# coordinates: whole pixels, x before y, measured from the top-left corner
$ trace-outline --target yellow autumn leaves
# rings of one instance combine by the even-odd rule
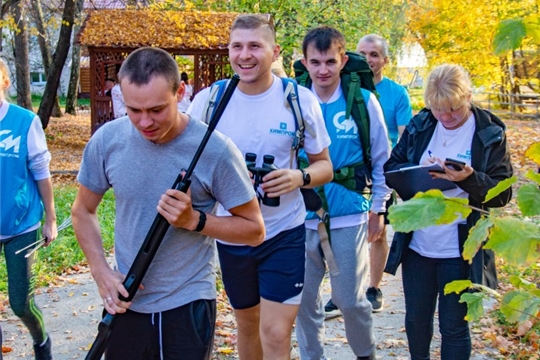
[[[145,9],[146,10],[102,10],[90,12],[81,30],[79,40],[82,45],[100,47],[128,47],[153,46],[172,49],[208,49],[223,48],[228,45],[229,29],[237,13],[222,13],[203,11],[182,12],[178,11],[157,11]]]

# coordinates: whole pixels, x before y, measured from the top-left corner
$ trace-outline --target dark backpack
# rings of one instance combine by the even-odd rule
[[[369,116],[365,102],[360,89],[363,88],[376,94],[375,86],[372,72],[364,56],[360,54],[352,52],[346,52],[349,58],[341,72],[341,87],[347,101],[347,105],[345,118],[350,119],[351,113],[357,126],[364,156],[364,162],[371,171],[371,153]],[[299,59],[294,64],[295,77],[298,84],[306,87],[311,88],[312,81],[306,68]]]

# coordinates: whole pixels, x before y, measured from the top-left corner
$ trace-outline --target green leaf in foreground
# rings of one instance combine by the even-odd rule
[[[537,173],[531,170],[529,170],[525,175],[525,177],[533,181],[537,184],[540,185],[540,174]]]
[[[458,294],[468,289],[472,286],[472,282],[469,280],[455,280],[445,285],[444,290],[444,295],[447,295],[454,292]]]
[[[494,51],[496,55],[501,55],[506,52],[510,51],[519,47],[523,39],[526,35],[526,28],[523,19],[519,18],[514,18],[501,21],[496,31],[493,41],[493,45]]]
[[[511,264],[518,266],[523,266],[534,261],[540,257],[539,249],[540,241],[540,230],[538,225],[508,216],[494,219],[489,239],[484,248],[492,250]]]
[[[540,142],[536,142],[529,146],[525,153],[525,155],[536,163],[540,165]]]
[[[536,316],[540,308],[540,298],[534,296],[525,291],[516,290],[507,293],[503,298],[501,305],[501,311],[506,317],[509,322],[518,322],[520,323],[525,321],[532,317]]]
[[[461,295],[459,302],[461,303],[465,302],[467,305],[467,313],[465,317],[466,321],[476,321],[480,319],[484,315],[483,300],[486,296],[480,292],[472,293],[466,292]]]
[[[524,289],[530,291],[534,291],[536,288],[536,284],[521,278],[519,276],[513,275],[509,277],[509,279],[510,283],[517,289]]]
[[[537,185],[533,184],[525,184],[518,189],[517,196],[517,204],[521,211],[524,216],[533,216],[540,215],[540,190]]]
[[[434,225],[448,224],[456,220],[460,214],[464,219],[470,214],[471,210],[467,205],[469,200],[458,198],[446,198],[439,189],[431,190],[424,193],[420,192],[411,199],[402,203],[393,206],[389,208],[389,219],[395,231],[404,232],[408,232]]]
[[[471,263],[473,258],[484,242],[488,237],[490,229],[493,225],[492,219],[488,218],[482,218],[469,230],[469,235],[464,245],[463,254],[462,252],[463,258]]]
[[[490,189],[486,195],[484,202],[485,203],[494,198],[501,193],[509,188],[517,181],[517,176],[513,176],[509,178],[499,182],[496,186]]]

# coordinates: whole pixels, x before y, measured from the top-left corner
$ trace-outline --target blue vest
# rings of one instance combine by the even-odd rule
[[[17,235],[38,223],[42,218],[44,210],[36,183],[28,166],[28,151],[27,140],[28,132],[34,118],[35,114],[16,105],[9,104],[8,112],[0,124],[0,230],[0,234],[4,236]]]

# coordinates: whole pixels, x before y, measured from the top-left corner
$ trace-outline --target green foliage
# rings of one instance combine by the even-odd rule
[[[42,96],[37,94],[33,94],[31,95],[32,107],[37,110],[40,105],[42,98]],[[80,106],[90,106],[90,99],[77,99],[77,105]],[[59,99],[60,107],[65,108],[66,102],[66,96],[61,95],[63,96],[59,96]],[[16,103],[16,97],[15,99],[11,99],[10,102],[15,103]]]
[[[485,203],[494,198],[512,186],[512,184],[516,183],[517,181],[517,177],[513,176],[500,182],[493,188],[489,190],[485,198],[484,203]]]
[[[466,292],[461,295],[459,303],[465,302],[467,305],[467,313],[465,317],[466,321],[475,321],[480,319],[484,314],[483,301],[486,297],[483,293],[477,292],[472,293]]]
[[[525,24],[522,18],[515,19],[508,19],[500,22],[496,32],[493,40],[494,52],[497,56],[501,55],[509,51],[519,48],[523,39],[526,35],[527,31],[526,30]]]
[[[525,37],[531,37],[536,44],[540,44],[540,18],[534,14],[526,17],[508,19],[501,21],[499,24],[493,40],[494,53],[499,56],[510,51],[515,50],[521,47]]]
[[[515,265],[525,265],[534,261],[540,257],[539,249],[540,241],[540,230],[537,224],[513,217],[507,216],[506,217],[494,218],[488,241],[484,246],[485,249],[490,249],[494,251],[508,262]]]
[[[470,214],[471,209],[467,207],[468,199],[448,198],[444,197],[443,193],[437,189],[433,189],[424,193],[420,192],[411,199],[405,202],[390,207],[388,217],[395,231],[404,232],[410,232],[433,225],[449,224],[456,220],[461,215],[464,219]]]
[[[537,142],[528,147],[528,148],[525,153],[525,155],[536,163],[540,165],[540,142]]]
[[[454,293],[458,294],[470,288],[473,284],[470,280],[456,280],[446,285],[444,289],[444,295],[447,295],[454,292]]]
[[[526,184],[521,187],[518,191],[517,196],[517,200],[521,211],[524,216],[533,216],[540,215],[540,190],[536,184]]]
[[[536,315],[540,309],[540,294],[521,290],[516,290],[506,293],[502,300],[501,307],[501,312],[505,315],[507,320],[512,323],[517,322],[521,323]]]
[[[490,228],[493,226],[493,221],[489,218],[482,218],[476,223],[474,227],[470,229],[468,238],[464,245],[463,255],[464,259],[472,263],[472,260],[477,252],[488,237]]]
[[[85,261],[83,254],[74,235],[72,227],[68,227],[60,232],[58,238],[47,247],[39,249],[37,253],[38,257],[35,268],[37,281],[37,286],[46,286],[52,282],[56,276],[62,274],[65,270],[70,268]],[[112,250],[114,239],[114,221],[115,217],[114,200],[114,194],[109,190],[105,195],[98,209],[98,216],[100,221],[102,234],[104,242],[104,248],[108,251]],[[59,226],[71,213],[71,207],[76,195],[77,188],[73,186],[59,187],[54,189],[55,197],[55,206]],[[0,257],[0,291],[5,293],[7,288],[7,276],[4,257]]]

